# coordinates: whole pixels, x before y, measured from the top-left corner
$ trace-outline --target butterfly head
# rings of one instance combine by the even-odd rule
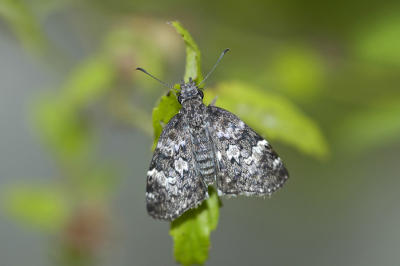
[[[178,100],[181,104],[186,101],[190,99],[199,99],[201,102],[204,96],[203,91],[200,89],[198,87],[194,81],[193,82],[192,78],[189,78],[189,82],[186,83],[184,82],[180,84],[181,89],[179,93],[178,94]]]
[[[204,95],[202,89],[199,88],[207,79],[209,76],[215,69],[218,64],[225,54],[225,53],[229,51],[229,49],[225,49],[220,56],[215,64],[202,81],[197,85],[196,84],[190,76],[188,83],[182,82],[180,85],[180,90],[178,93],[178,100],[180,104],[182,104],[188,100],[193,99],[197,99],[196,103],[197,102],[202,102]],[[135,69],[138,70],[146,74],[160,83],[171,90],[175,90],[174,86],[171,86],[171,85],[164,82],[152,75],[142,68],[141,69],[140,67]]]

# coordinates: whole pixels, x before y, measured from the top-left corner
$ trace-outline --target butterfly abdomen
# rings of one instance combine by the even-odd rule
[[[208,133],[204,128],[199,133],[193,134],[192,138],[194,147],[195,147],[194,151],[194,155],[197,167],[200,173],[206,184],[211,184],[215,182],[216,169],[214,155],[213,145]]]

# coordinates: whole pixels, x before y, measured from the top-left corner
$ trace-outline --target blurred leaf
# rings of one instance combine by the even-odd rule
[[[154,150],[157,144],[159,136],[162,134],[163,126],[167,124],[172,117],[176,115],[179,111],[181,107],[179,103],[175,94],[170,92],[166,95],[162,96],[157,106],[153,110],[152,116],[154,132],[154,136],[153,149]]]
[[[74,107],[74,106],[59,100],[53,99],[47,99],[40,101],[36,108],[36,123],[43,140],[53,148],[57,153],[63,157],[78,159],[86,155],[89,150],[91,143],[91,138],[87,122]]]
[[[21,0],[2,0],[0,4],[0,16],[6,21],[7,21],[24,46],[29,49],[40,53],[44,54],[48,47],[48,43],[40,27],[39,23],[32,12],[32,11],[25,1]]]
[[[57,230],[64,224],[70,211],[70,207],[62,192],[58,188],[52,187],[33,187],[24,186],[20,187],[15,187],[6,192],[5,197],[5,207],[7,212],[12,216],[30,225],[36,226],[48,230]]]
[[[355,112],[344,118],[334,134],[337,138],[339,147],[349,152],[358,152],[363,151],[366,149],[378,147],[395,140],[398,140],[400,135],[400,100],[390,102],[386,101],[376,105],[363,111]]]
[[[87,106],[105,94],[107,90],[112,88],[112,83],[114,79],[114,70],[107,61],[98,57],[96,57],[84,62],[81,66],[77,67],[62,87],[58,96],[48,97],[39,102],[36,107],[36,121],[44,140],[62,156],[77,159],[88,154],[91,143],[91,134],[90,136],[88,121],[84,115],[84,111]]]
[[[229,83],[222,83],[218,85],[215,91],[210,90],[206,90],[206,101],[209,101],[216,96],[218,96],[217,105],[230,111],[237,115],[252,127],[260,134],[265,136],[269,139],[278,140],[293,146],[305,153],[319,157],[327,156],[328,148],[326,141],[317,125],[288,100],[278,95],[268,92],[262,91],[252,86],[243,83],[235,82]]]
[[[180,263],[184,265],[202,264],[207,260],[210,246],[210,232],[216,229],[218,223],[220,202],[216,192],[212,187],[209,187],[209,198],[201,204],[198,208],[189,210],[171,223],[170,235],[173,237],[174,243],[174,255],[176,260]]]
[[[64,101],[68,101],[77,108],[81,107],[97,99],[105,93],[108,89],[112,89],[112,83],[115,77],[115,71],[112,65],[106,60],[100,57],[95,57],[86,61],[76,68],[63,86],[62,93],[65,95],[62,97]]]
[[[393,64],[399,66],[400,64],[400,17],[398,13],[390,14],[386,14],[379,19],[372,19],[365,29],[360,31],[355,34],[356,38],[356,53],[364,59],[370,60],[381,63]]]
[[[323,75],[324,63],[314,50],[298,47],[289,47],[284,49],[281,49],[277,56],[274,66],[272,79],[276,82],[276,86],[297,99],[305,99],[306,100],[312,98],[320,91],[323,79]]]
[[[184,80],[187,82],[189,79],[189,77],[198,82],[202,80],[203,78],[201,70],[201,54],[199,49],[197,45],[188,31],[177,21],[170,22],[175,28],[179,34],[181,34],[185,43],[186,47],[186,66]]]

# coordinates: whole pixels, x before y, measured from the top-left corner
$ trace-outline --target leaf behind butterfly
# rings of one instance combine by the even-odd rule
[[[162,132],[164,125],[168,123],[170,119],[178,113],[181,107],[179,103],[175,94],[173,93],[169,93],[166,95],[162,96],[157,106],[153,109],[152,116],[154,132],[154,138],[152,150],[154,150],[158,142],[158,140]]]
[[[174,21],[170,23],[182,37],[185,43],[186,47],[186,64],[184,80],[187,82],[189,81],[189,77],[198,82],[202,80],[203,78],[201,70],[201,54],[199,49],[197,45],[188,31],[177,21]]]
[[[281,141],[294,147],[307,154],[322,158],[328,155],[328,145],[321,131],[315,122],[304,114],[301,110],[285,98],[276,94],[258,89],[250,85],[238,82],[228,82],[219,84],[215,90],[206,90],[206,102],[210,102],[215,96],[218,96],[217,106],[224,108],[235,114],[260,134],[264,136],[268,139]]]
[[[174,243],[174,255],[176,260],[183,265],[202,264],[207,260],[210,243],[210,234],[217,226],[218,222],[220,201],[214,188],[209,187],[209,198],[201,204],[198,208],[187,211],[180,217],[171,223],[170,235],[173,237]]]

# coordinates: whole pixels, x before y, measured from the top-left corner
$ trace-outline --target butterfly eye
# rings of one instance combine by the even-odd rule
[[[181,105],[182,101],[181,93],[178,93],[177,97],[178,96],[177,98],[179,103],[180,103]]]
[[[199,89],[198,92],[202,99],[204,98],[204,94],[202,90]]]

